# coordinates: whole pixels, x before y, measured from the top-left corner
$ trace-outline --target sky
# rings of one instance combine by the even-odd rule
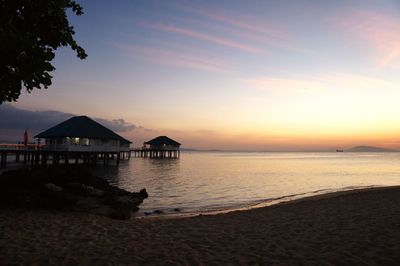
[[[400,74],[400,2],[387,0],[383,1],[258,1],[254,0],[244,1],[78,1],[83,7],[85,15],[78,17],[70,15],[70,21],[76,30],[75,38],[88,54],[88,59],[79,60],[68,47],[57,50],[53,85],[48,89],[24,93],[17,102],[1,107],[0,120],[10,117],[19,123],[1,123],[0,139],[10,139],[23,134],[24,128],[30,128],[33,133],[46,129],[51,124],[73,115],[87,115],[105,123],[133,142],[133,146],[140,146],[143,142],[159,135],[167,135],[183,144],[187,148],[239,150],[327,150],[362,145],[372,145],[390,148],[400,148]],[[32,125],[32,116],[46,123]],[[53,119],[46,119],[50,113]]]

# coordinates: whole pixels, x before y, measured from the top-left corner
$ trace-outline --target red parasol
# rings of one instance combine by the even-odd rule
[[[27,146],[28,142],[28,134],[27,129],[25,129],[24,136],[24,146]]]

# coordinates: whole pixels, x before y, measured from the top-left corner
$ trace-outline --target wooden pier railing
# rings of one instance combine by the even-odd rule
[[[151,158],[173,158],[175,159],[180,158],[180,150],[178,149],[163,149],[143,148],[137,148],[135,149],[131,149],[131,154],[132,152],[134,157]]]
[[[134,157],[149,158],[167,158],[176,159],[180,158],[180,150],[164,149],[156,149],[144,148],[134,149],[127,151],[101,151],[97,152],[79,151],[52,151],[43,149],[43,145],[33,144],[29,145],[17,144],[0,144],[0,168],[6,168],[8,163],[20,163],[33,166],[40,165],[46,166],[44,165],[77,164],[96,164],[101,163],[104,165],[109,165],[113,162],[118,166],[121,160],[130,159],[132,154]]]
[[[115,161],[116,166],[120,164],[120,160],[130,159],[130,151],[106,152],[85,152],[63,151],[51,151],[39,149],[0,149],[0,168],[6,168],[7,163],[14,161],[16,163],[22,163],[25,165],[32,165],[30,166],[40,165],[47,166],[45,165],[78,164],[82,163],[87,164],[96,164],[101,163],[104,165],[108,165]]]

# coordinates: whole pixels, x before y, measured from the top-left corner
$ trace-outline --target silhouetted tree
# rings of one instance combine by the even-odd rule
[[[81,6],[74,1],[68,0],[0,0],[0,104],[6,101],[16,101],[20,95],[24,86],[29,93],[34,89],[48,88],[51,84],[52,77],[49,73],[55,69],[51,62],[55,55],[55,51],[58,47],[65,46],[69,46],[76,51],[78,58],[83,59],[87,56],[83,48],[79,46],[73,38],[74,32],[73,27],[69,25],[66,12],[69,9],[78,16],[83,14]]]

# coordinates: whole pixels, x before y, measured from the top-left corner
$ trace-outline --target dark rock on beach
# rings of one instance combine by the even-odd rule
[[[20,169],[4,172],[0,177],[0,208],[31,208],[86,212],[105,216],[117,219],[130,219],[131,213],[138,210],[139,206],[148,195],[145,189],[140,190],[140,192],[129,192],[111,185],[103,179],[92,174],[90,171],[83,167],[69,166],[71,167],[53,168]]]

